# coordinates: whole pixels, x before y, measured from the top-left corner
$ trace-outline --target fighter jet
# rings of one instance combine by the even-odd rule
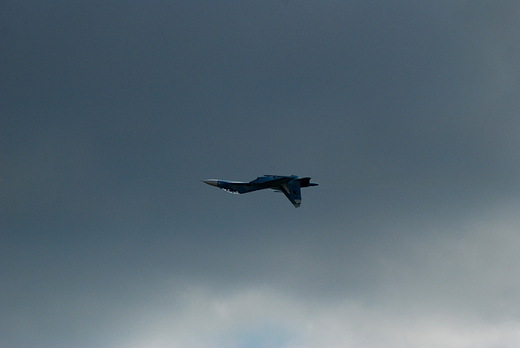
[[[214,179],[202,180],[206,184],[220,188],[228,192],[236,194],[241,194],[264,189],[271,189],[277,192],[283,192],[287,198],[291,201],[295,208],[299,207],[301,203],[301,193],[300,188],[303,187],[316,186],[319,184],[310,182],[310,177],[299,178],[294,175],[289,176],[265,175],[249,182],[230,181]]]

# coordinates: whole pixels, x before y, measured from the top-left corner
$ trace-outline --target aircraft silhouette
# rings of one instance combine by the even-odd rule
[[[297,209],[301,203],[301,192],[300,188],[305,187],[316,186],[319,184],[310,182],[310,177],[299,178],[294,175],[289,176],[265,175],[249,182],[230,181],[214,179],[202,180],[206,184],[220,188],[230,193],[241,194],[264,189],[271,189],[277,192],[282,192],[291,202]]]

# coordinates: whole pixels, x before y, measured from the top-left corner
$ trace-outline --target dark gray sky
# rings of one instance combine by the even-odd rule
[[[174,1],[8,1],[0,1],[0,347],[153,347],[303,347],[518,347],[520,343],[520,138],[520,4],[516,1]],[[204,185],[200,180],[211,178],[249,181],[263,174],[311,176],[320,186],[302,190],[303,205],[297,210],[280,194],[260,192],[237,196]]]

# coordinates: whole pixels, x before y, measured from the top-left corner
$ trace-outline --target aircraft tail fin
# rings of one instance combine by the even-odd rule
[[[311,183],[310,180],[312,178],[308,177],[305,177],[297,180],[300,182],[300,187],[307,187],[314,186],[318,186],[318,184],[316,183]]]

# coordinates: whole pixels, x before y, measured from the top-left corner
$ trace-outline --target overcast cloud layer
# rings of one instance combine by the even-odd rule
[[[0,1],[0,347],[208,347],[458,347],[520,347],[520,136],[520,4],[516,1],[145,1],[53,1]],[[233,196],[199,182],[209,178],[249,181],[263,174],[311,176],[320,186],[302,190],[302,206],[296,210],[282,194],[267,192]]]

